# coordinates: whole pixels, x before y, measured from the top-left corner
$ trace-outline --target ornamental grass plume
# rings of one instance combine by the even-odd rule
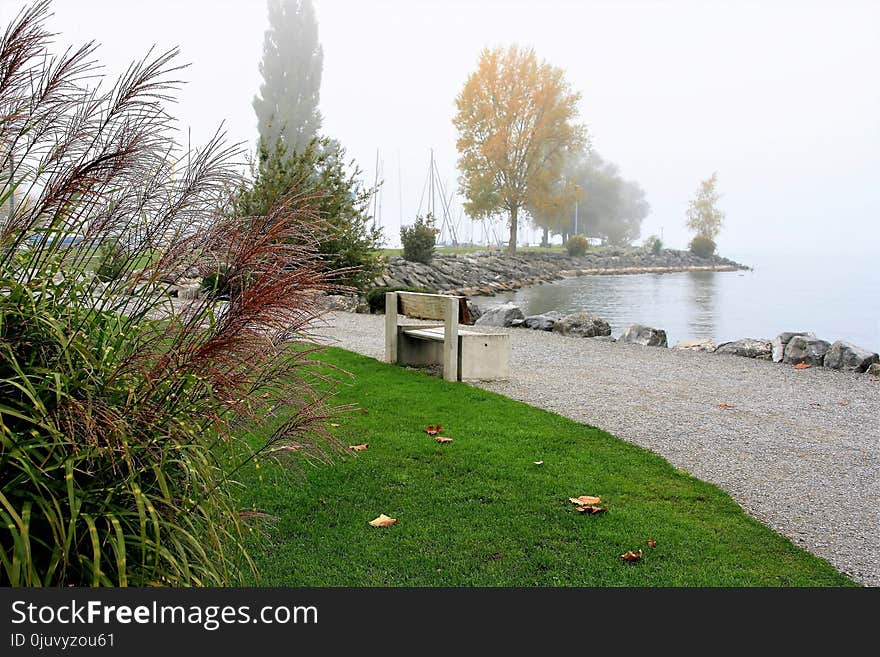
[[[345,449],[325,431],[332,387],[323,383],[308,332],[322,312],[318,297],[334,286],[317,248],[324,227],[309,196],[289,196],[266,216],[229,218],[223,202],[240,183],[237,171],[241,153],[217,133],[201,150],[184,154],[175,141],[175,122],[166,110],[178,86],[177,50],[149,54],[104,89],[93,44],[50,55],[49,2],[40,0],[18,15],[0,40],[0,171],[0,201],[5,209],[0,232],[0,585],[229,585],[244,582],[253,566],[243,544],[249,528],[237,507],[233,476],[257,453],[277,443],[296,441],[298,456],[327,460]],[[168,284],[186,272],[206,273],[221,261],[236,284],[225,304],[208,297],[189,301],[173,297]],[[235,437],[252,422],[275,422],[268,443],[253,449]],[[100,267],[109,252],[113,267]],[[272,419],[280,407],[286,420]]]

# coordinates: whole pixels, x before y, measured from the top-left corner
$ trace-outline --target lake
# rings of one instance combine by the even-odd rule
[[[880,257],[876,254],[754,254],[729,254],[732,259],[752,267],[753,271],[727,272],[686,272],[662,274],[587,276],[568,278],[548,284],[526,288],[492,297],[477,297],[473,300],[482,308],[510,301],[520,306],[527,316],[554,310],[567,313],[585,310],[597,314],[611,324],[613,335],[618,336],[629,324],[638,323],[666,330],[670,346],[681,341],[706,338],[721,342],[748,337],[769,339],[784,331],[809,331],[830,342],[840,339],[880,352]]]

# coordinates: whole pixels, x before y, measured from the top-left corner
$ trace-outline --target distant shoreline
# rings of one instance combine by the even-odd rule
[[[749,271],[748,266],[717,256],[702,258],[685,251],[667,250],[654,254],[641,250],[616,250],[591,251],[581,257],[571,257],[561,252],[523,252],[513,256],[489,251],[463,254],[436,253],[429,264],[408,261],[399,256],[390,258],[382,275],[375,278],[372,283],[373,287],[406,287],[431,289],[441,293],[469,296],[493,296],[499,292],[509,291],[574,276],[593,275],[623,275],[669,273],[693,271]]]

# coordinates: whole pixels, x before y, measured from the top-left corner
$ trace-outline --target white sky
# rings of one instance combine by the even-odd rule
[[[456,188],[454,100],[484,47],[515,43],[534,46],[539,56],[564,69],[571,85],[582,93],[581,115],[599,152],[644,187],[653,211],[643,225],[642,237],[663,231],[667,245],[682,248],[690,237],[684,227],[684,211],[700,180],[717,169],[727,223],[719,239],[721,253],[754,250],[842,251],[880,249],[880,2],[634,2],[577,2],[522,0],[479,2],[424,0],[314,0],[325,57],[321,102],[325,132],[341,141],[372,183],[377,149],[383,162],[382,220],[390,245],[398,242],[400,217],[407,224],[414,218],[427,174],[430,148],[434,148],[442,180]],[[152,46],[181,46],[187,82],[175,112],[184,126],[191,125],[194,145],[203,142],[224,121],[231,140],[255,143],[256,121],[250,102],[260,83],[258,68],[267,21],[265,0],[56,0],[51,27],[59,33],[59,45],[95,39],[103,45],[98,54],[113,72]],[[19,0],[0,0],[0,18],[6,24],[24,3]],[[463,222],[464,239],[470,236],[468,221]]]

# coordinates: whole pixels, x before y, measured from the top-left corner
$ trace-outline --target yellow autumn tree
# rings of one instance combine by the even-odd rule
[[[567,153],[586,145],[586,129],[576,123],[580,94],[573,91],[565,80],[562,70],[538,59],[533,49],[514,45],[507,48],[485,49],[481,54],[477,70],[470,75],[456,100],[457,112],[453,122],[459,133],[457,147],[459,152],[460,188],[466,200],[465,209],[472,218],[485,218],[506,213],[510,227],[508,253],[515,254],[519,213],[530,206],[541,207],[552,193],[547,188],[560,180]]]

